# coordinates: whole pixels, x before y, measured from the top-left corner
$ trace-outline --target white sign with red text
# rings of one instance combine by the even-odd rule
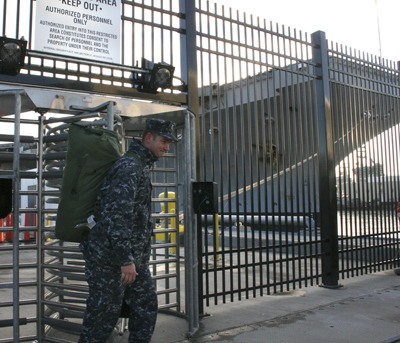
[[[120,45],[121,39],[121,0],[36,0],[36,7],[35,34],[34,49],[40,51],[84,58],[94,60],[119,64],[121,51]]]

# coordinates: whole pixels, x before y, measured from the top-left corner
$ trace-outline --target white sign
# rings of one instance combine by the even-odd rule
[[[121,0],[36,0],[36,23],[34,49],[40,51],[72,56],[113,63],[121,63],[120,57],[121,13]]]

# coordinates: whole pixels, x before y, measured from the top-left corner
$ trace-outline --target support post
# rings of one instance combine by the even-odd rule
[[[322,250],[322,286],[329,288],[336,288],[341,286],[338,284],[339,274],[338,245],[337,208],[335,167],[334,160],[334,141],[331,108],[331,99],[329,78],[328,50],[325,33],[320,30],[312,34],[313,55],[315,66],[315,77],[316,109],[318,128],[318,152],[320,219]]]
[[[196,5],[194,0],[180,0],[180,13],[182,14],[181,29],[185,31],[185,35],[182,35],[181,44],[181,69],[182,77],[187,83],[187,101],[188,115],[186,121],[186,146],[191,155],[186,156],[195,156],[191,161],[190,174],[186,180],[186,188],[190,195],[188,194],[185,217],[191,218],[189,227],[185,225],[186,228],[197,228],[196,219],[191,205],[193,201],[191,191],[192,182],[196,180],[196,170],[198,167],[198,145],[199,137],[198,114],[199,110],[198,97],[197,66],[197,54],[196,41],[197,37],[196,20]],[[191,337],[198,331],[200,325],[199,320],[199,308],[198,299],[199,295],[198,278],[199,262],[197,258],[197,237],[194,231],[189,234],[185,228],[185,271],[186,283],[185,291],[186,309],[188,316],[189,327],[188,336]]]
[[[192,206],[193,202],[192,189],[192,183],[194,182],[196,175],[194,159],[195,151],[195,127],[195,119],[193,114],[188,110],[185,121],[185,166],[189,166],[185,172],[185,185],[184,183],[186,201],[184,210],[185,226],[184,245],[185,249],[185,302],[186,312],[188,316],[189,330],[186,336],[191,337],[198,331],[200,325],[199,320],[199,315],[200,311],[199,307],[198,298],[201,293],[202,282],[198,277],[198,273],[200,268],[198,258],[198,240],[197,233],[195,229],[197,227],[196,220]]]
[[[15,342],[18,342],[20,337],[20,302],[19,281],[20,283],[19,257],[20,253],[19,248],[19,233],[20,229],[19,220],[20,198],[20,146],[20,128],[21,114],[22,100],[21,98],[24,91],[15,91],[15,108],[14,131],[13,158],[13,237],[12,235],[13,243],[13,337]]]

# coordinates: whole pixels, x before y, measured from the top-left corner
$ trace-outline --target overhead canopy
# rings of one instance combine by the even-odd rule
[[[77,109],[94,108],[103,104],[111,101],[115,103],[114,112],[123,117],[126,129],[130,130],[133,126],[136,130],[144,127],[145,119],[152,117],[162,116],[163,118],[175,121],[178,125],[183,124],[184,118],[183,112],[187,110],[177,106],[121,97],[97,95],[87,93],[57,90],[46,89],[35,87],[20,87],[4,84],[0,84],[0,116],[11,115],[15,113],[15,97],[13,93],[21,93],[21,113],[25,112],[34,111],[43,113],[50,112],[55,112],[73,114],[77,114]]]

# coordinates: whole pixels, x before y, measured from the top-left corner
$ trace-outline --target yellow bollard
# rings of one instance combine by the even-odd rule
[[[214,244],[215,242],[215,246],[217,249],[218,252],[220,250],[219,243],[219,222],[218,213],[216,213],[214,214],[215,230],[215,239]]]
[[[220,251],[219,238],[219,222],[218,213],[214,213],[215,231],[214,243],[216,248],[217,253],[218,252]],[[217,255],[217,260],[221,260],[221,255]]]
[[[176,202],[172,201],[173,202],[167,202],[167,206],[165,206],[165,203],[161,203],[161,213],[175,214],[176,212]],[[177,229],[180,234],[184,232],[184,226],[180,224],[177,228],[176,221],[176,217],[170,217],[172,218],[168,218],[168,225],[165,227],[170,228]],[[168,234],[168,239],[170,243],[175,243],[176,245],[177,240],[177,236],[176,231],[172,233]],[[165,236],[166,235],[162,233],[158,233],[157,235],[156,233],[156,240],[166,241]],[[170,199],[175,199],[175,192],[169,191],[171,192],[167,192],[167,197]],[[165,192],[163,192],[159,194],[159,198],[165,198]],[[176,248],[171,248],[170,251],[172,254],[176,254]],[[159,237],[163,236],[163,239],[158,239],[157,236]]]

